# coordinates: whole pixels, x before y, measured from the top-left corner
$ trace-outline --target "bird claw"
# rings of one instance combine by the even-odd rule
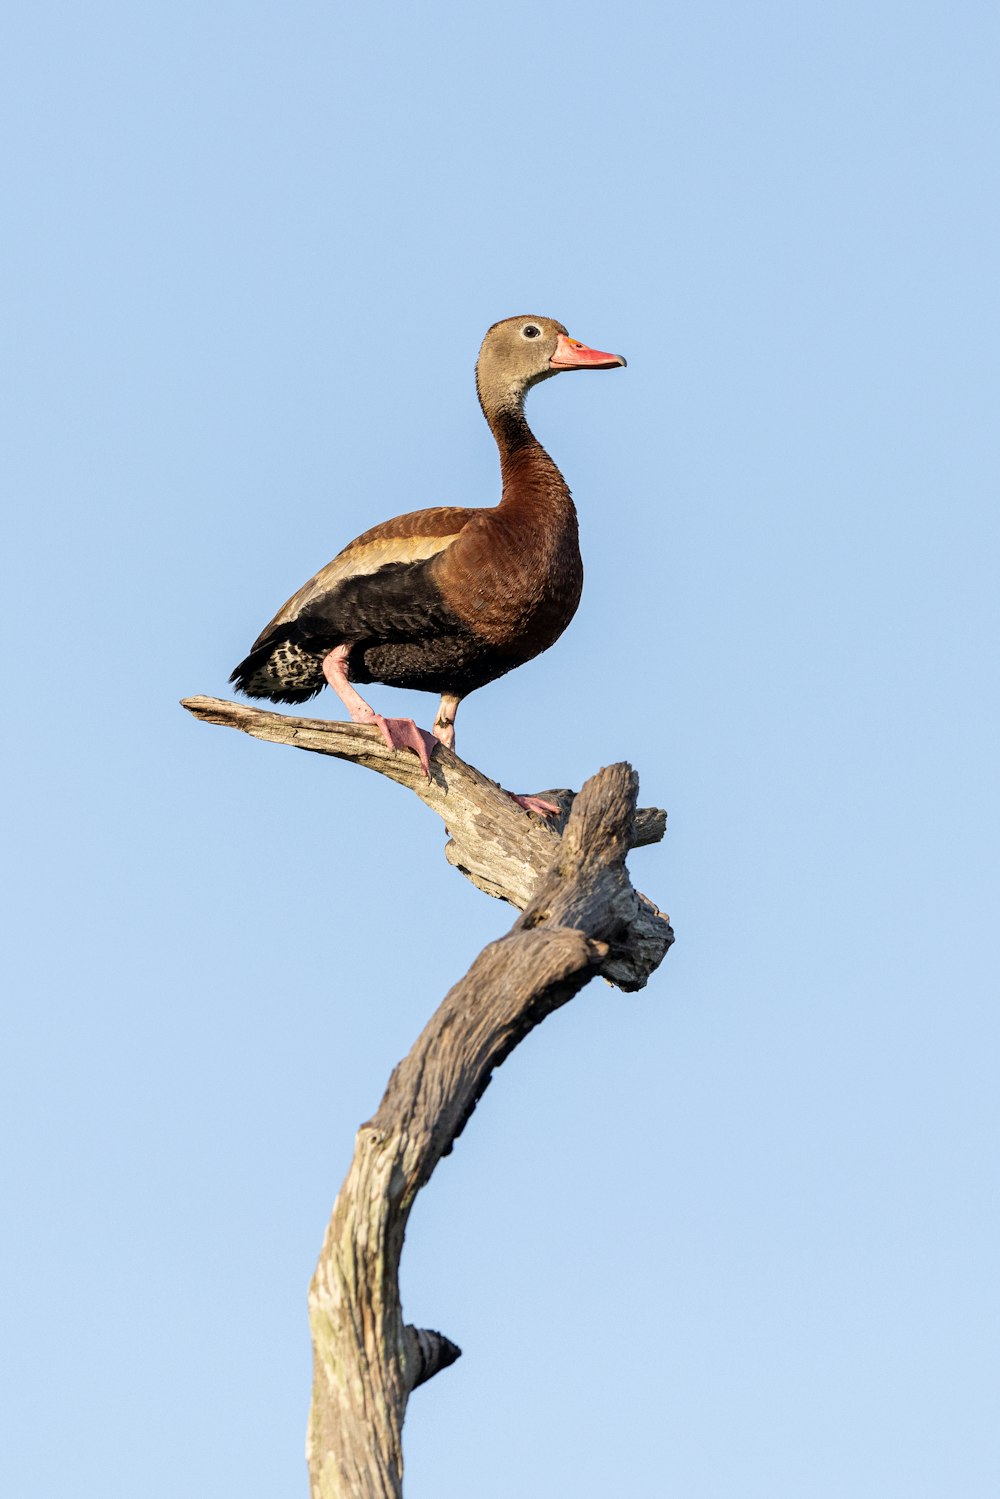
[[[556,804],[534,796],[524,796],[508,791],[507,794],[521,807],[525,810],[544,817],[558,816],[562,809]]]
[[[430,780],[430,754],[437,743],[433,736],[418,727],[412,719],[386,718],[377,713],[372,720],[379,729],[388,747],[392,750],[411,749],[418,757],[426,777]]]

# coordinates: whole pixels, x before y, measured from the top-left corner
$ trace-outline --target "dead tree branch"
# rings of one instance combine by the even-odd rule
[[[523,910],[555,855],[575,794],[568,790],[548,790],[537,793],[563,806],[562,818],[550,820],[525,812],[495,783],[443,746],[437,745],[431,760],[431,779],[425,778],[415,754],[389,750],[375,727],[344,722],[293,717],[201,695],[183,700],[183,706],[202,721],[239,729],[253,737],[351,761],[378,772],[410,790],[443,819],[450,837],[445,849],[446,859],[483,891]],[[614,943],[599,968],[604,977],[627,992],[642,988],[665,954],[671,938],[667,920],[646,897],[633,890],[630,917],[622,941]],[[667,813],[657,808],[637,809],[628,837],[631,848],[653,843],[663,838]]]
[[[607,767],[589,780],[577,797],[561,792],[566,809],[561,830],[521,810],[498,787],[446,750],[436,749],[428,783],[413,756],[387,750],[376,731],[350,724],[294,719],[203,697],[184,701],[196,716],[265,738],[355,760],[408,786],[446,819],[451,838],[448,857],[481,887],[525,909],[509,933],[482,951],[465,977],[450,991],[390,1080],[377,1113],[358,1130],[353,1161],[337,1198],[308,1298],[314,1350],[314,1387],[307,1448],[313,1499],[402,1499],[402,1423],[411,1390],[453,1362],[461,1351],[442,1334],[404,1325],[397,1275],[407,1221],[417,1193],[461,1133],[496,1068],[531,1030],[600,972],[625,989],[642,987],[674,940],[668,920],[633,889],[624,862],[631,847],[662,837],[664,813],[636,811],[637,776],[625,763]]]

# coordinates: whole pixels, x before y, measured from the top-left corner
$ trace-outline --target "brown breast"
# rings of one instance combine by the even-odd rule
[[[476,514],[452,545],[431,564],[439,588],[449,607],[481,638],[504,657],[524,662],[549,647],[570,623],[580,600],[583,577],[576,512],[570,493],[558,469],[536,441],[504,459],[504,493],[499,507]]]

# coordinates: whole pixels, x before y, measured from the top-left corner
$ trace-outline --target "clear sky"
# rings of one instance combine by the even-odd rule
[[[443,992],[514,918],[446,866],[438,821],[380,777],[194,723],[176,705],[184,694],[216,693],[278,603],[351,537],[403,509],[497,499],[496,453],[475,401],[471,368],[486,325],[525,310],[560,318],[580,340],[627,355],[628,371],[555,380],[533,394],[528,413],[578,498],[587,580],[579,617],[553,651],[465,703],[458,749],[509,787],[578,785],[601,764],[627,757],[671,820],[665,844],[632,856],[634,879],[674,918],[677,946],[640,996],[595,983],[512,1056],[416,1208],[403,1258],[404,1312],[461,1344],[464,1359],[413,1397],[406,1425],[407,1499],[638,1495],[710,1499],[993,1499],[1000,1490],[998,1367],[997,653],[998,13],[991,3],[566,4],[31,3],[4,21],[6,381],[1,404],[7,630],[8,994],[0,1068],[4,1199],[0,1488],[10,1499],[304,1495],[303,1441],[310,1377],[305,1291],[357,1128]],[[374,688],[376,706],[428,720],[434,700]]]

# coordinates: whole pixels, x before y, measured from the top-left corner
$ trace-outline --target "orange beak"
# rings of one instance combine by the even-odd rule
[[[588,347],[563,334],[559,334],[556,350],[550,361],[550,368],[554,370],[571,369],[602,369],[627,366],[625,358],[615,354],[602,352]]]

